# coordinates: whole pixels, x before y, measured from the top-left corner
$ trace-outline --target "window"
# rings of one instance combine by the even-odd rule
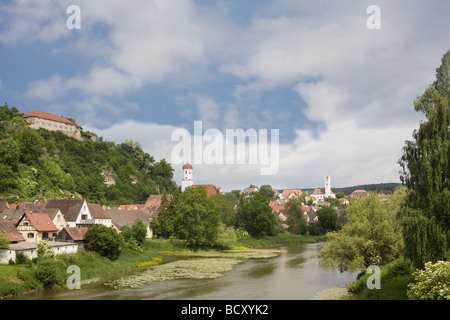
[[[34,238],[34,233],[28,233],[27,236],[27,238]]]
[[[82,220],[87,220],[87,215],[86,214],[82,214],[81,217]]]

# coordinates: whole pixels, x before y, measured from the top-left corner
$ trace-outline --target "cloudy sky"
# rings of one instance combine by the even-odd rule
[[[227,130],[267,130],[270,138],[273,129],[279,132],[278,153],[269,154],[278,160],[277,174],[263,175],[260,169],[266,165],[260,155],[256,163],[202,164],[192,158],[195,184],[216,184],[226,190],[241,189],[251,184],[271,184],[274,188],[322,187],[325,175],[331,175],[332,186],[341,187],[363,184],[399,181],[399,160],[402,147],[422,118],[414,109],[414,101],[433,80],[443,54],[450,49],[450,0],[415,1],[307,0],[131,0],[127,1],[73,0],[7,0],[0,3],[0,99],[24,112],[38,110],[74,118],[87,130],[93,131],[106,140],[118,143],[133,139],[158,160],[165,158],[176,168],[174,179],[180,185],[181,167],[172,151],[181,141],[172,141],[172,134],[181,128],[194,135],[194,121],[202,121],[202,133],[209,129],[225,134]],[[378,5],[380,16],[366,10],[373,4]],[[80,7],[80,15],[66,9],[72,5]],[[80,29],[68,28],[69,23],[80,21]],[[263,139],[257,141],[256,148],[263,147]],[[368,28],[378,22],[381,29]]]

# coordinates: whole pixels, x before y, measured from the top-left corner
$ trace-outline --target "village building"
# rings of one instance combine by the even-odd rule
[[[88,204],[88,208],[92,218],[94,220],[94,224],[99,225],[103,225],[109,227],[111,227],[112,223],[111,219],[102,206],[98,204]]]
[[[354,197],[363,198],[367,196],[367,191],[362,189],[357,189],[359,190],[354,190],[350,195],[350,197]]]
[[[81,126],[73,122],[62,116],[55,115],[35,110],[34,112],[28,113],[23,114],[23,118],[31,128],[36,129],[42,128],[51,131],[60,131],[67,135],[76,139],[82,141],[90,139],[96,141],[97,137],[95,135],[88,133],[84,133]]]
[[[331,190],[331,180],[330,176],[326,176],[325,179],[325,188],[316,188],[312,193],[310,196],[312,196],[317,200],[324,200],[324,199],[329,197],[333,198],[337,198],[336,197],[335,193]]]
[[[149,214],[142,210],[121,210],[118,208],[111,208],[105,210],[107,214],[111,219],[111,226],[119,232],[122,230],[123,226],[127,225],[131,227],[135,221],[139,219],[143,222],[146,227],[147,231],[147,238],[153,238],[153,231],[150,224],[152,218]]]
[[[216,194],[221,193],[221,188],[217,188],[217,187],[211,184],[202,184],[194,185],[193,176],[193,167],[191,164],[187,163],[182,166],[183,171],[183,175],[181,185],[181,191],[183,192],[189,187],[196,188],[201,187],[205,189],[208,198],[213,195]]]
[[[69,242],[78,244],[79,248],[85,248],[86,244],[84,240],[84,237],[86,233],[88,228],[84,227],[77,228],[71,227],[66,227],[62,230],[61,230],[55,238],[55,241],[65,242]]]
[[[47,202],[45,209],[54,208],[59,209],[62,213],[69,227],[76,227],[89,226],[95,224],[95,220],[93,219],[90,211],[88,205],[85,200],[81,199],[52,199]]]
[[[17,229],[22,235],[25,239],[26,242],[38,242],[42,240],[51,240],[56,237],[59,230],[56,226],[51,219],[48,214],[44,213],[37,213],[24,213],[19,220],[16,226]]]
[[[8,263],[11,259],[11,261],[15,261],[17,252],[20,252],[26,255],[30,259],[37,258],[37,242],[22,242],[20,243],[10,244],[8,248],[0,249],[0,263]],[[56,255],[66,253],[76,253],[78,250],[78,244],[74,243],[61,242],[53,241],[48,241],[52,245],[53,251]]]
[[[0,220],[0,235],[1,235],[6,238],[6,240],[13,244],[14,243],[16,243],[25,242],[26,240],[22,235],[17,229],[13,223],[9,220]]]

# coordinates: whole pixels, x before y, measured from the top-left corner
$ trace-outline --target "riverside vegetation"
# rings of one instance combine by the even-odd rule
[[[111,275],[146,268],[153,270],[153,273],[146,272],[142,277],[127,277],[116,283],[109,283],[112,287],[123,288],[150,281],[179,278],[206,277],[220,276],[225,272],[231,270],[233,266],[248,259],[267,258],[280,253],[276,246],[285,243],[306,243],[324,241],[324,237],[316,236],[307,237],[298,235],[282,234],[275,237],[262,237],[258,239],[248,237],[240,238],[230,250],[200,250],[194,251],[187,248],[185,240],[171,239],[146,239],[139,247],[133,242],[129,245],[124,245],[118,258],[113,260],[100,255],[98,252],[81,250],[73,254],[64,254],[48,257],[41,255],[33,261],[23,257],[16,262],[18,264],[0,265],[0,297],[12,296],[31,291],[42,290],[48,288],[65,286],[68,276],[66,272],[68,266],[73,265],[80,267],[82,284],[97,281],[102,281]],[[169,263],[162,263],[165,256],[189,256],[195,258],[188,261],[176,261]]]

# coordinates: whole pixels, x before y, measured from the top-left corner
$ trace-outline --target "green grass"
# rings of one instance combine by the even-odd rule
[[[267,236],[258,238],[248,237],[240,237],[235,245],[235,246],[252,247],[256,248],[261,247],[270,247],[294,243],[314,243],[323,241],[327,241],[325,236],[305,236],[286,233],[281,233],[276,236]]]
[[[367,279],[373,274],[365,274],[349,285],[357,294],[359,300],[407,300],[407,285],[414,280],[412,274],[413,270],[410,265],[402,260],[395,260],[395,261],[380,267],[381,274],[380,283],[380,289],[368,289],[367,284]]]

